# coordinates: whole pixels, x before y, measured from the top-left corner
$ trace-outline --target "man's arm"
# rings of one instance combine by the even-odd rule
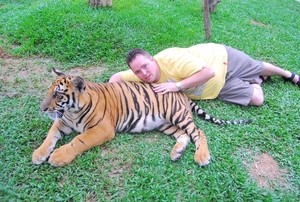
[[[189,77],[185,78],[186,79],[181,80],[181,88],[189,88],[203,85],[205,83],[209,80],[215,76],[215,71],[211,68],[208,66],[203,66],[202,70],[199,71],[195,73]],[[180,90],[177,87],[175,82],[164,82],[166,83],[154,84],[154,88],[153,88],[155,92],[159,92],[163,94],[165,93],[172,92],[176,92]]]
[[[203,66],[202,70],[197,72],[189,77],[182,80],[181,82],[182,88],[189,88],[203,85],[205,83],[209,80],[215,76],[215,72],[211,67],[207,66]]]
[[[117,82],[122,81],[121,72],[117,72],[119,73],[114,73],[116,74],[112,75],[109,81],[110,82]]]

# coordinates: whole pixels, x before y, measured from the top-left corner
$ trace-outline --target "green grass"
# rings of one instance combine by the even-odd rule
[[[126,68],[125,55],[131,49],[137,47],[144,48],[152,54],[171,46],[187,47],[198,43],[213,42],[226,44],[241,50],[258,59],[265,60],[296,72],[300,73],[300,62],[299,58],[300,46],[300,3],[294,0],[272,0],[268,1],[252,0],[243,1],[237,0],[222,1],[218,6],[216,13],[211,14],[212,32],[212,39],[204,40],[203,17],[201,11],[201,1],[183,0],[170,1],[166,0],[114,0],[112,8],[95,9],[88,6],[85,0],[31,0],[26,1],[0,0],[0,47],[15,56],[24,58],[35,57],[54,59],[48,64],[38,63],[45,71],[34,75],[28,80],[16,75],[11,82],[7,82],[4,70],[5,60],[0,59],[0,134],[0,201],[300,201],[300,149],[299,145],[300,129],[300,101],[298,88],[282,81],[278,76],[262,86],[265,92],[265,104],[260,107],[241,107],[216,101],[202,101],[198,103],[210,114],[223,119],[253,118],[253,123],[248,125],[230,126],[217,126],[195,118],[195,122],[207,135],[212,158],[211,164],[201,169],[193,160],[194,147],[191,143],[179,162],[170,161],[169,154],[175,141],[156,131],[143,134],[120,134],[113,140],[99,147],[94,148],[77,157],[70,165],[62,168],[54,168],[47,163],[37,166],[31,163],[31,154],[43,141],[52,123],[50,119],[40,112],[39,105],[46,90],[41,83],[49,76],[46,71],[55,66],[67,70],[80,66],[85,69],[93,65],[108,67],[108,70],[101,75],[95,75],[95,81],[106,82],[113,73]],[[271,189],[260,188],[250,175],[246,164],[253,162],[255,154],[268,153],[278,162],[288,187],[284,188],[275,183]],[[24,71],[30,72],[32,67],[25,62],[18,65],[9,67],[13,72]],[[74,133],[59,140],[58,147],[70,141],[76,134]],[[19,92],[15,98],[3,98],[4,93]],[[251,20],[260,24],[252,24]]]

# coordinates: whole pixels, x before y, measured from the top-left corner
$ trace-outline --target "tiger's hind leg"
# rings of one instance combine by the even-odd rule
[[[197,129],[196,131],[191,134],[191,137],[196,147],[196,153],[195,151],[194,159],[200,166],[204,166],[209,164],[210,160],[210,153],[208,148],[206,136],[202,130]]]
[[[176,138],[177,141],[170,154],[171,159],[172,161],[176,161],[180,159],[180,158],[184,152],[187,146],[190,141],[190,136],[185,133],[186,132],[182,130],[176,126],[169,124],[165,124],[158,129],[168,135],[171,135]]]
[[[194,156],[194,160],[201,166],[205,166],[205,165],[209,164],[210,160],[210,154],[207,143],[206,137],[203,131],[197,128],[197,127],[193,121],[192,120],[192,116],[186,116],[185,118],[186,122],[178,122],[177,125],[182,131],[185,131],[185,135],[186,134],[191,138],[194,143],[196,147],[196,151]]]

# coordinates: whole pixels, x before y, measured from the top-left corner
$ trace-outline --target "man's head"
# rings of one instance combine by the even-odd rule
[[[158,66],[154,58],[147,52],[141,49],[133,49],[127,54],[126,58],[126,62],[127,64],[138,78],[145,82],[152,83],[154,83],[158,81],[160,77],[160,71]]]

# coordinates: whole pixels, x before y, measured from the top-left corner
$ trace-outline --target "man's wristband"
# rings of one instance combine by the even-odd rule
[[[181,82],[176,82],[176,86],[180,92],[182,89],[182,87]]]

